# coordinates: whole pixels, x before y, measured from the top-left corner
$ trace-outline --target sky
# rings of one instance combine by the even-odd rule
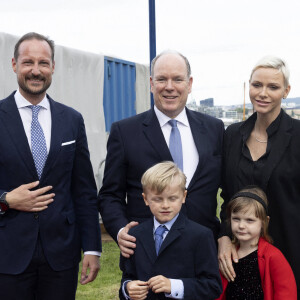
[[[190,61],[194,82],[189,101],[193,99],[197,101],[207,98],[214,98],[215,105],[243,104],[244,98],[244,81],[246,85],[246,103],[250,103],[248,93],[248,82],[251,71],[256,62],[265,55],[274,55],[282,58],[289,64],[291,75],[290,79],[291,89],[289,98],[300,97],[300,0],[160,0],[156,0],[156,43],[157,53],[168,49],[177,50],[186,56]],[[53,0],[49,1],[25,0],[0,0],[0,31],[18,36],[33,31],[49,36],[57,44],[85,51],[107,55],[143,64],[149,64],[149,23],[148,0]]]

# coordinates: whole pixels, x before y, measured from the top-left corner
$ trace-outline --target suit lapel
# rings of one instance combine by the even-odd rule
[[[159,257],[164,250],[168,247],[176,240],[181,237],[181,231],[185,226],[185,218],[183,214],[181,213],[180,213],[177,219],[172,226],[170,231],[167,235],[163,242],[159,251],[158,256]]]
[[[18,152],[22,160],[30,172],[34,177],[38,177],[36,170],[34,162],[31,151],[29,146],[28,141],[24,128],[14,97],[14,92],[7,99],[3,100],[0,112],[3,123],[9,133],[10,137]]]
[[[149,110],[147,115],[143,123],[144,128],[143,130],[146,137],[149,142],[161,160],[166,160],[173,161],[173,160],[168,147],[161,129],[160,125],[153,108]]]
[[[153,218],[151,218],[151,220],[146,221],[143,223],[144,229],[143,233],[140,237],[140,239],[145,251],[149,258],[152,264],[154,263],[157,257],[155,247],[155,245],[153,233],[153,226],[154,226],[153,222]],[[148,237],[153,237],[152,239]]]
[[[56,159],[61,150],[62,137],[63,119],[63,109],[62,109],[58,106],[57,106],[56,102],[47,95],[48,98],[50,103],[51,111],[52,126],[51,129],[51,137],[50,148],[48,156],[45,165],[42,175],[41,179],[45,177],[47,173],[51,170],[51,168],[55,162]]]
[[[278,164],[283,156],[286,150],[290,143],[291,137],[292,122],[292,118],[290,117],[283,111],[282,114],[282,119],[277,133],[274,141],[272,145],[272,150],[271,150],[265,167],[263,171],[263,179],[264,179],[262,187],[266,190],[270,177],[274,169]]]
[[[144,127],[143,131],[144,131],[145,136],[155,151],[162,161],[166,160],[173,161],[172,157],[162,132],[160,125],[153,108],[147,112],[148,113],[143,123]],[[194,183],[197,177],[197,173],[201,170],[201,166],[203,165],[205,156],[203,154],[204,149],[207,149],[207,139],[206,135],[207,133],[202,121],[200,118],[196,118],[190,110],[186,108],[186,111],[190,126],[192,134],[199,156],[199,160],[198,165],[189,185],[189,188]]]
[[[242,122],[237,131],[229,136],[229,135],[227,131],[227,138],[226,145],[224,145],[224,149],[228,152],[223,153],[223,160],[232,165],[232,167],[226,168],[224,167],[226,164],[224,161],[223,165],[223,170],[224,174],[223,177],[224,183],[228,179],[232,180],[226,184],[233,186],[232,187],[234,192],[237,192],[239,188],[239,181],[237,177],[238,175],[239,165],[241,157],[241,153],[243,145],[242,132],[241,134],[242,128],[242,124],[245,124],[243,123]]]
[[[204,162],[205,155],[203,155],[204,149],[207,149],[207,137],[206,135],[207,133],[202,121],[200,118],[196,118],[190,110],[186,108],[186,111],[190,126],[192,134],[198,153],[199,157],[199,161],[197,167],[189,185],[190,188],[198,177],[196,173],[200,172],[202,166]]]

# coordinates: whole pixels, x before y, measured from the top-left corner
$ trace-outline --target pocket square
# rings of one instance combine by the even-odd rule
[[[75,140],[71,141],[70,141],[62,143],[61,146],[64,146],[75,143],[77,141]]]

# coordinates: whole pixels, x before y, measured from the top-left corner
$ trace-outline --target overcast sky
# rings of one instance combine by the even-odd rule
[[[251,69],[258,59],[269,54],[278,56],[286,60],[291,70],[290,82],[292,87],[289,97],[300,97],[300,0],[160,0],[156,0],[156,23],[157,53],[167,49],[179,50],[190,60],[194,82],[191,98],[198,100],[213,97],[216,105],[225,105],[243,103],[244,96],[243,85],[245,81],[248,90],[248,82]],[[149,37],[148,0],[53,0],[49,1],[25,0],[0,0],[0,31],[20,36],[30,31],[35,31],[51,37],[56,44],[96,53],[100,53],[144,64],[149,64]],[[246,92],[246,101],[249,102],[248,91]]]

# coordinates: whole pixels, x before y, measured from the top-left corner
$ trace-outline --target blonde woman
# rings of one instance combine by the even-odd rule
[[[228,280],[234,280],[235,274],[232,264],[232,259],[237,262],[238,256],[229,238],[230,234],[227,230],[225,224],[226,214],[225,209],[230,198],[243,187],[249,185],[256,185],[261,187],[266,193],[269,200],[270,228],[270,234],[274,240],[274,245],[281,250],[293,269],[299,290],[300,280],[300,244],[297,237],[299,235],[300,223],[299,213],[300,205],[300,121],[291,118],[281,108],[281,101],[288,96],[290,89],[288,67],[284,61],[277,57],[269,56],[260,60],[252,70],[249,83],[249,93],[255,112],[249,119],[243,122],[234,124],[228,127],[225,134],[223,159],[224,163],[222,186],[222,196],[224,200],[221,215],[222,223],[219,238],[219,263],[221,271]]]

